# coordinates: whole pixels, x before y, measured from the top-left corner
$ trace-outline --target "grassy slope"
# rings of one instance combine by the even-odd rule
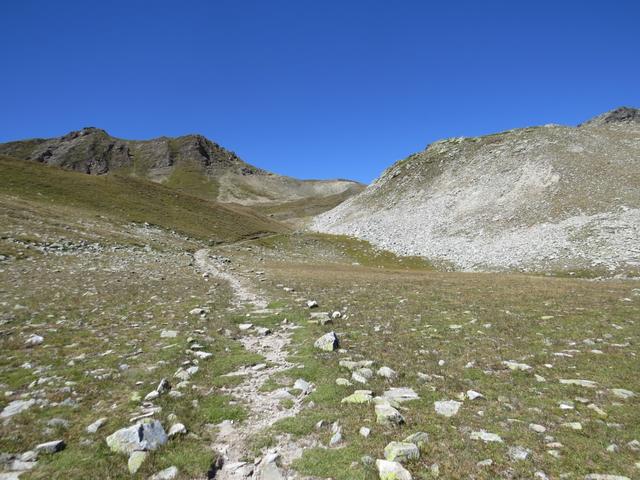
[[[0,194],[16,196],[26,201],[44,204],[54,204],[58,207],[71,207],[87,215],[104,215],[117,222],[146,222],[196,238],[218,242],[233,241],[270,232],[284,231],[284,227],[261,216],[246,208],[225,206],[188,195],[148,181],[114,175],[104,176],[92,176],[65,171],[55,168],[16,160],[0,155]]]
[[[441,478],[531,478],[539,469],[554,479],[567,472],[577,479],[590,472],[624,474],[635,479],[637,455],[625,444],[640,437],[637,397],[623,401],[612,394],[611,388],[624,388],[640,393],[637,371],[640,301],[639,282],[603,281],[538,277],[510,274],[475,274],[434,272],[416,265],[395,264],[391,256],[371,257],[367,265],[354,266],[349,262],[367,249],[363,245],[349,244],[338,238],[331,248],[331,237],[317,238],[283,236],[255,241],[269,280],[262,285],[272,287],[270,298],[286,308],[287,319],[304,327],[297,330],[291,348],[293,361],[306,366],[273,379],[272,386],[300,377],[317,384],[317,391],[308,398],[317,404],[294,418],[277,423],[270,434],[256,440],[256,448],[273,443],[273,433],[286,432],[299,436],[316,435],[325,445],[331,436],[330,429],[316,430],[317,421],[341,421],[345,442],[340,449],[307,449],[295,466],[304,474],[347,480],[378,478],[373,469],[358,463],[363,454],[381,458],[385,444],[421,430],[429,433],[431,440],[419,459],[408,466],[417,479],[433,478],[428,467],[438,463]],[[340,400],[359,388],[371,388],[377,395],[390,386],[410,386],[420,394],[421,400],[402,405],[407,424],[399,429],[377,426],[372,405],[343,406]],[[400,373],[399,379],[390,383],[376,377],[366,386],[340,387],[335,384],[336,377],[349,377],[349,371],[338,366],[339,358],[374,359],[376,369],[385,364]],[[348,316],[326,327],[308,323],[308,310],[301,308],[299,298],[314,298],[325,311],[347,308]],[[455,399],[469,388],[481,392],[486,399],[464,402],[458,415],[449,419],[434,413],[433,401]],[[313,341],[328,329],[338,331],[345,353],[323,354],[313,348]],[[468,433],[481,429],[500,434],[506,444],[493,445],[471,440]],[[598,389],[561,385],[559,378],[581,378],[598,382]],[[515,462],[508,457],[508,447],[521,446],[532,451],[527,461]],[[515,360],[532,365],[532,372],[512,372],[502,365],[502,360]],[[529,423],[543,424],[553,440],[529,430]],[[559,460],[548,453],[551,441],[562,442]],[[373,429],[369,439],[361,438],[357,430],[364,425]],[[575,431],[561,425],[566,422],[581,422],[583,431]],[[477,467],[476,463],[490,457],[495,463],[489,468]],[[279,283],[295,288],[294,296],[282,292]],[[591,402],[606,411],[606,417],[587,407]],[[430,382],[418,378],[417,371],[434,376]],[[572,402],[573,410],[561,410],[560,402]],[[618,453],[606,452],[611,443],[619,446]],[[537,381],[533,373],[546,377],[544,382]],[[295,254],[305,248],[302,258]]]

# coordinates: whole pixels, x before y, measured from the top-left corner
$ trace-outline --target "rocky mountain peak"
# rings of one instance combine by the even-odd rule
[[[606,112],[587,121],[579,126],[595,125],[595,126],[615,124],[624,124],[635,123],[640,124],[640,109],[623,106],[607,112]]]

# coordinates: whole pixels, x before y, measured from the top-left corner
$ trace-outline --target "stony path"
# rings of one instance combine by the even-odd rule
[[[225,421],[220,424],[218,436],[212,447],[221,456],[223,463],[213,478],[224,480],[249,478],[258,479],[296,479],[301,478],[292,472],[286,476],[276,464],[277,459],[286,470],[286,465],[302,454],[302,444],[297,444],[286,438],[278,439],[277,445],[273,447],[256,463],[246,461],[250,441],[262,431],[283,418],[294,416],[300,411],[304,397],[308,392],[297,390],[298,395],[293,395],[283,388],[268,393],[260,390],[273,374],[297,367],[288,361],[286,349],[291,339],[291,333],[296,327],[283,322],[276,331],[268,332],[253,328],[246,329],[246,334],[240,341],[246,350],[264,356],[267,363],[244,367],[227,375],[244,377],[244,382],[225,391],[248,409],[248,418],[238,425],[231,421]],[[255,314],[265,314],[270,312],[266,308],[267,302],[250,284],[247,280],[233,273],[219,257],[213,256],[206,250],[200,250],[195,253],[196,266],[202,272],[228,282],[234,291],[234,307],[239,308],[250,306]],[[290,400],[292,404],[291,408],[282,408],[280,404],[281,400]]]

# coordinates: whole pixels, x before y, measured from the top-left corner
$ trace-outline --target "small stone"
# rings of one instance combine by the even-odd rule
[[[339,444],[342,440],[342,435],[340,431],[338,431],[334,433],[330,440],[329,445],[330,446],[335,446]]]
[[[167,442],[167,436],[160,422],[156,420],[149,419],[145,419],[134,425],[118,430],[106,438],[106,442],[112,451],[127,454],[137,450],[154,450]]]
[[[546,427],[543,426],[538,424],[530,423],[528,428],[537,433],[542,433],[546,432]]]
[[[487,432],[483,430],[471,432],[470,437],[473,440],[480,440],[486,443],[490,443],[492,442],[499,443],[503,443],[502,438],[498,435],[494,433]]]
[[[313,388],[311,384],[303,379],[297,379],[293,385],[293,389],[302,391],[303,393],[307,393],[311,392]]]
[[[148,452],[144,451],[133,451],[130,455],[128,461],[128,469],[131,474],[135,474],[140,468],[148,456]]]
[[[384,455],[386,460],[393,461],[397,461],[401,463],[411,460],[418,459],[420,455],[418,447],[414,443],[396,442],[391,442],[384,448]]]
[[[530,455],[531,451],[523,447],[519,446],[512,446],[514,447],[509,447],[508,451],[508,455],[511,460],[516,461],[522,461],[526,460],[529,455]]]
[[[342,315],[340,311],[334,311],[333,313],[332,311],[331,318],[334,319],[338,319],[342,317]]]
[[[466,397],[470,400],[475,400],[480,398],[484,398],[484,396],[480,393],[473,390],[468,390],[466,393]]]
[[[372,399],[373,399],[372,395],[372,391],[368,390],[356,390],[354,393],[347,397],[342,399],[340,403],[358,404],[371,403]]]
[[[531,366],[526,364],[513,361],[504,361],[501,363],[511,370],[529,371],[533,368]]]
[[[462,403],[454,400],[450,400],[446,401],[437,401],[434,403],[434,407],[437,414],[447,417],[451,417],[457,414]]]
[[[582,424],[579,422],[567,422],[561,424],[562,427],[569,428],[575,430],[582,430]]]
[[[306,304],[309,309],[316,308],[318,307],[318,305],[317,301],[313,300],[310,300],[306,302]]]
[[[267,336],[271,334],[272,333],[270,329],[265,327],[256,327],[255,332],[260,336]]]
[[[424,448],[427,444],[429,440],[429,435],[425,432],[417,432],[410,435],[403,440],[403,442],[410,443],[414,444],[420,449]]]
[[[184,424],[180,423],[174,423],[170,428],[168,432],[168,438],[172,438],[176,436],[186,434],[187,430]]]
[[[379,459],[375,461],[378,472],[380,480],[412,480],[412,476],[400,463],[386,460]]]
[[[314,344],[315,348],[325,351],[331,352],[337,349],[339,345],[339,341],[337,335],[332,331],[322,336],[316,340]]]
[[[376,372],[378,376],[391,380],[397,378],[397,373],[389,367],[383,366]]]
[[[629,390],[624,389],[620,388],[615,388],[610,390],[612,394],[613,394],[617,397],[623,399],[627,399],[631,398],[635,396],[635,393]]]
[[[367,427],[364,427],[364,426],[359,429],[359,433],[362,437],[367,438],[370,434],[371,430]]]
[[[174,480],[178,476],[179,472],[178,468],[174,466],[171,466],[151,476],[148,480]]]
[[[33,334],[25,341],[25,345],[29,347],[31,347],[39,345],[43,343],[44,339],[43,337],[39,335]]]
[[[246,331],[252,328],[253,326],[253,324],[249,323],[241,323],[243,324],[239,324],[238,327],[241,331]]]
[[[335,382],[336,382],[337,385],[342,386],[352,386],[352,384],[348,379],[342,378],[337,378]]]
[[[7,418],[20,413],[27,410],[31,407],[36,403],[32,398],[28,400],[16,400],[9,403],[0,413],[0,418]]]
[[[64,449],[66,445],[64,440],[55,440],[40,444],[35,447],[35,451],[39,454],[51,454],[56,453]]]
[[[487,467],[492,465],[493,464],[493,460],[491,459],[486,459],[481,461],[480,461],[475,464],[479,467]]]
[[[178,334],[179,333],[175,330],[162,330],[160,336],[162,338],[176,338]]]
[[[418,400],[420,398],[416,392],[412,389],[407,387],[402,387],[398,388],[391,388],[383,393],[382,398],[392,403],[401,403],[414,400]]]
[[[597,387],[597,383],[593,381],[581,379],[561,379],[558,381],[562,384],[567,385],[574,385],[583,387],[588,388],[595,388]]]
[[[389,425],[399,425],[405,422],[404,418],[399,411],[387,403],[375,404],[376,420],[378,424]]]
[[[86,428],[87,433],[96,433],[107,421],[107,417],[102,417],[97,420],[88,426]]]

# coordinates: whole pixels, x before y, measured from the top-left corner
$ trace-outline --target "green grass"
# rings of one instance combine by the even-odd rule
[[[569,472],[578,478],[594,471],[636,477],[637,455],[624,445],[640,436],[639,397],[622,401],[611,394],[611,388],[624,388],[640,393],[636,361],[640,336],[640,283],[631,281],[589,281],[578,278],[552,278],[511,274],[474,274],[435,272],[424,268],[402,270],[391,264],[352,267],[349,262],[354,256],[342,238],[320,240],[314,235],[297,238],[277,236],[252,242],[272,251],[259,250],[268,259],[264,267],[272,301],[293,299],[276,284],[295,287],[294,297],[317,299],[321,310],[346,307],[349,316],[324,327],[308,323],[308,309],[290,307],[281,314],[302,327],[294,331],[290,360],[305,367],[282,374],[292,381],[299,377],[316,384],[316,391],[306,399],[316,407],[303,409],[298,416],[280,421],[252,445],[256,453],[281,432],[299,438],[311,436],[328,445],[330,429],[315,430],[318,420],[341,422],[346,447],[338,449],[307,449],[294,465],[302,474],[336,478],[377,479],[375,471],[359,463],[363,454],[381,459],[384,446],[392,440],[399,440],[416,431],[428,432],[431,439],[419,461],[407,466],[416,478],[430,478],[429,466],[437,463],[442,478],[528,478],[541,469],[552,479]],[[376,424],[372,405],[343,405],[339,402],[357,388],[368,388],[379,394],[390,386],[411,386],[422,399],[404,404],[405,427],[387,429]],[[385,364],[400,373],[392,383],[376,377],[366,386],[338,387],[334,379],[351,375],[337,365],[340,358],[375,360],[374,370]],[[458,416],[447,418],[434,414],[434,401],[452,399],[471,388],[484,394],[485,400],[465,400]],[[313,341],[328,329],[337,331],[346,353],[321,353],[312,348]],[[529,422],[547,426],[547,434],[563,444],[561,459],[550,456],[543,436],[528,429]],[[501,435],[506,444],[494,445],[470,440],[469,432],[482,429]],[[582,378],[598,382],[597,390],[561,385],[559,378]],[[531,449],[531,455],[525,462],[514,462],[507,455],[509,445]],[[501,365],[503,360],[518,360],[533,366],[533,373],[512,372]],[[560,426],[564,422],[581,421],[584,430],[577,432]],[[586,406],[594,402],[608,414],[604,419]],[[372,435],[366,440],[357,433],[361,426],[371,427]],[[575,410],[560,410],[559,403],[572,400]],[[477,462],[492,457],[492,467],[476,467]],[[606,446],[615,443],[621,448],[616,454],[606,452]],[[307,248],[299,260],[293,260],[292,252]],[[441,376],[425,382],[417,373]],[[544,376],[547,382],[538,383],[532,373]],[[346,252],[344,256],[327,254],[336,250]],[[306,258],[322,259],[308,264]],[[450,325],[463,326],[453,331]]]
[[[147,223],[203,240],[218,242],[232,241],[276,231],[282,231],[284,227],[244,208],[224,206],[173,190],[151,182],[134,178],[113,175],[95,176],[65,171],[58,168],[0,157],[0,175],[3,179],[0,194],[19,198],[30,203],[73,209],[72,215],[103,215],[116,222],[130,222]]]

